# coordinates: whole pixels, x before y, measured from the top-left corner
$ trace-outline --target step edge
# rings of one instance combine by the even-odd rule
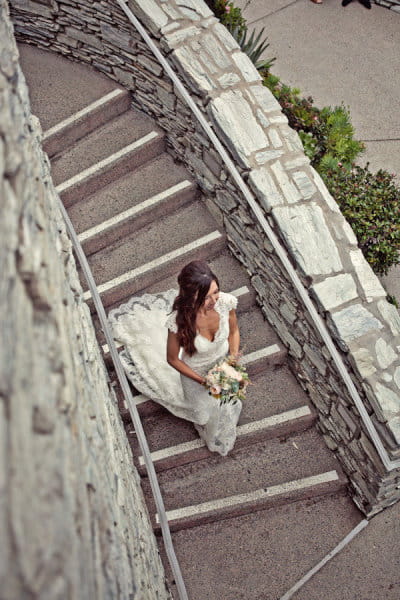
[[[65,129],[73,125],[79,120],[88,116],[97,110],[102,107],[106,107],[108,103],[112,102],[119,97],[127,96],[128,92],[126,90],[117,88],[102,97],[57,123],[43,133],[43,142],[48,142],[52,137],[61,133]]]
[[[155,195],[150,197],[138,204],[88,229],[80,233],[78,236],[80,243],[86,243],[94,239],[96,236],[105,234],[112,229],[135,216],[137,217],[148,209],[153,207],[162,202],[167,200],[173,195],[188,189],[194,184],[188,180],[184,180]]]
[[[237,439],[259,431],[268,430],[284,423],[296,422],[300,419],[313,415],[308,405],[303,406],[280,413],[241,425],[237,426]],[[184,442],[175,446],[171,446],[152,452],[151,456],[153,463],[155,463],[205,446],[204,441],[199,438],[188,442]],[[145,462],[141,454],[138,458],[140,466],[144,466]]]
[[[134,151],[138,151],[143,146],[157,138],[162,138],[164,135],[154,130],[149,133],[105,158],[63,182],[62,182],[55,187],[58,194],[62,194],[81,184],[106,169],[111,168],[121,160]]]
[[[184,519],[209,516],[217,511],[226,511],[235,507],[249,505],[255,502],[277,498],[293,493],[310,489],[319,485],[333,483],[340,483],[341,480],[336,470],[331,470],[310,476],[286,482],[265,488],[260,488],[251,492],[244,493],[231,496],[175,509],[166,512],[167,519],[170,525],[177,524]],[[159,523],[159,517],[157,512],[154,517],[158,526]]]
[[[207,244],[218,240],[222,240],[224,235],[217,229],[195,240],[142,265],[126,272],[117,277],[114,278],[97,286],[98,291],[100,295],[105,293],[127,282],[153,270],[193,250],[202,246],[206,246]],[[83,295],[83,300],[86,301],[90,299],[91,295],[90,291],[86,291]]]

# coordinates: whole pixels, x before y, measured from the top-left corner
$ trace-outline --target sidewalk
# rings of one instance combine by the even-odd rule
[[[272,70],[284,83],[300,88],[303,95],[311,95],[318,107],[343,103],[350,108],[352,122],[356,130],[356,138],[366,142],[366,151],[359,162],[362,166],[368,161],[372,170],[382,168],[397,174],[397,181],[400,186],[400,112],[399,108],[400,86],[400,15],[375,4],[368,11],[356,0],[343,9],[339,0],[323,0],[323,5],[317,5],[308,0],[237,0],[234,5],[242,7],[250,29],[264,27],[270,45],[264,57],[278,57]],[[296,600],[400,600],[400,502],[373,518],[365,530],[334,558],[294,596]],[[382,280],[387,290],[400,300],[400,266]]]
[[[277,57],[272,70],[286,84],[299,88],[304,96],[312,95],[317,107],[340,105],[342,103],[350,109],[351,119],[356,131],[356,138],[365,142],[366,150],[358,162],[362,165],[369,161],[371,170],[375,171],[381,168],[397,174],[397,183],[400,187],[400,14],[375,4],[368,10],[355,0],[344,9],[339,0],[323,0],[323,5],[317,5],[308,0],[236,0],[235,5],[241,8],[250,28],[254,27],[257,31],[264,26],[270,44],[265,53],[266,58]],[[384,287],[400,301],[400,266],[396,266],[382,281]]]

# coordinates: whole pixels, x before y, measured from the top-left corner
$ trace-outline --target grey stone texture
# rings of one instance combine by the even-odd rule
[[[0,310],[0,595],[3,600],[39,599],[44,600],[95,598],[121,599],[170,598],[165,586],[164,574],[128,442],[95,336],[90,314],[83,296],[69,240],[50,176],[49,163],[40,146],[41,131],[38,120],[30,114],[26,83],[18,65],[18,54],[5,0],[0,1],[0,259],[1,263]],[[18,8],[32,21],[53,14],[53,8],[32,2],[18,2]]]
[[[212,15],[201,0],[189,3],[172,0],[131,0],[128,5],[147,27],[158,47],[174,67],[208,122],[217,132],[239,171],[248,183],[272,230],[281,242],[332,335],[373,423],[376,427],[391,460],[400,457],[398,438],[400,406],[393,412],[393,397],[400,397],[398,369],[400,341],[398,317],[394,308],[386,302],[384,290],[358,250],[356,238],[320,177],[309,164],[298,135],[289,127],[277,101],[261,82],[246,57],[241,56],[236,42]],[[230,248],[248,270],[263,312],[289,350],[294,369],[320,414],[320,426],[329,447],[333,448],[351,480],[355,501],[366,514],[373,514],[400,498],[399,468],[386,470],[372,443],[350,395],[336,369],[286,271],[222,160],[216,154],[198,122],[173,88],[164,72],[155,74],[154,58],[116,3],[100,0],[101,11],[88,0],[69,0],[68,4],[82,11],[81,19],[75,13],[72,24],[58,0],[52,2],[51,15],[44,17],[39,9],[34,19],[21,6],[21,2],[12,0],[13,17],[19,39],[97,66],[131,91],[134,104],[152,116],[165,129],[170,150],[184,162],[214,205],[227,232]],[[90,39],[72,37],[73,44],[66,42],[66,27],[78,27],[82,35],[96,36],[104,49],[99,52]],[[97,20],[96,28],[91,30],[83,14]],[[114,31],[112,36],[105,26],[111,17]],[[168,101],[159,92],[161,86],[168,93]],[[121,40],[132,49],[128,56]],[[210,168],[210,156],[216,163]]]

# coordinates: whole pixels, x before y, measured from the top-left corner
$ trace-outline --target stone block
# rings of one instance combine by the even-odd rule
[[[389,326],[392,334],[396,336],[400,334],[400,316],[395,306],[389,303],[385,300],[380,300],[378,303],[378,308],[384,320]]]
[[[349,358],[354,367],[359,374],[361,378],[367,378],[374,374],[376,370],[374,363],[375,357],[371,355],[370,351],[366,348],[361,348],[354,350],[350,353]]]
[[[102,42],[94,35],[88,34],[82,31],[75,28],[70,27],[66,27],[65,30],[66,35],[73,39],[77,40],[81,42],[86,45],[92,46],[99,49],[102,49]]]
[[[188,26],[190,27],[182,28],[177,30],[175,29],[171,32],[164,35],[163,40],[163,45],[170,49],[174,50],[181,46],[184,42],[188,41],[192,38],[196,38],[199,33],[197,26]]]
[[[361,251],[357,249],[350,252],[350,257],[360,283],[365,295],[367,301],[370,302],[377,297],[386,297],[386,293],[377,277],[363,255]]]
[[[236,65],[243,77],[245,81],[251,83],[257,81],[261,81],[261,77],[259,73],[252,62],[247,55],[243,52],[235,52],[231,55]]]
[[[240,48],[236,41],[226,28],[226,27],[219,22],[212,27],[212,30],[224,45],[227,51],[232,51]]]
[[[227,72],[229,73],[226,73],[220,77],[218,77],[218,81],[222,88],[226,88],[231,87],[235,85],[239,82],[240,82],[240,77],[235,73]]]
[[[264,86],[260,85],[252,85],[250,88],[251,95],[253,96],[252,100],[256,103],[267,113],[277,111],[281,111],[280,105],[273,95],[271,91]],[[250,99],[251,97],[249,93]]]
[[[289,178],[287,172],[283,168],[280,162],[277,161],[271,165],[271,169],[287,202],[291,203],[295,203],[302,199],[301,195]]]
[[[387,369],[397,358],[398,360],[398,355],[393,349],[383,338],[379,338],[375,344],[375,350],[378,363],[381,369]]]
[[[297,171],[292,173],[292,177],[301,194],[304,199],[309,199],[316,193],[316,188],[308,176],[304,171]]]
[[[171,56],[174,62],[183,73],[186,80],[195,93],[204,92],[209,92],[216,87],[206,68],[197,58],[196,53],[186,47],[182,47],[176,49]]]
[[[307,205],[275,207],[272,212],[289,249],[294,259],[305,274],[310,276],[328,274],[342,270],[342,266],[337,248],[331,236],[320,207],[313,203]]]
[[[284,198],[278,190],[274,181],[267,168],[261,168],[257,169],[252,169],[249,175],[249,184],[252,189],[259,199],[262,205],[267,212],[270,212],[273,207],[280,205],[284,203]]]
[[[209,9],[205,2],[199,2],[195,0],[176,0],[176,4],[180,7],[181,10],[186,9],[192,11],[187,15],[189,18],[193,18],[193,13],[197,14],[204,18],[208,17],[213,16],[213,12]]]
[[[350,274],[340,274],[335,276],[326,278],[325,280],[315,284],[311,288],[320,304],[324,310],[330,310],[354,299],[358,296],[356,285],[353,278]]]
[[[119,48],[121,48],[129,52],[133,52],[136,46],[136,43],[133,34],[121,30],[111,26],[109,24],[101,23],[100,28],[103,41],[108,43]]]
[[[225,91],[218,97],[212,100],[209,105],[209,109],[213,120],[217,126],[221,136],[225,141],[229,149],[237,158],[242,166],[247,166],[248,162],[248,158],[252,153],[263,149],[269,145],[268,138],[258,123],[249,104],[240,91]]]
[[[128,0],[128,6],[133,12],[153,34],[157,35],[162,27],[165,27],[168,23],[168,17],[161,7],[159,3],[154,0]]]
[[[341,338],[346,342],[350,342],[367,334],[383,328],[383,326],[379,320],[361,304],[355,304],[332,314],[331,318],[336,329],[339,339]],[[344,346],[347,350],[347,345]]]

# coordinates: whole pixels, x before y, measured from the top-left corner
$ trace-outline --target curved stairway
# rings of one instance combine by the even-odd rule
[[[288,368],[286,351],[256,305],[247,273],[227,249],[224,232],[208,211],[202,195],[183,167],[167,153],[164,134],[151,119],[131,108],[128,93],[89,68],[27,46],[20,46],[21,62],[31,93],[32,111],[40,118],[44,132],[44,147],[51,159],[53,178],[85,250],[106,309],[116,306],[134,293],[153,292],[176,287],[176,275],[182,265],[195,258],[205,258],[220,277],[222,289],[234,293],[239,299],[238,311],[244,357],[253,381],[239,423],[237,445],[226,459],[210,453],[199,440],[192,425],[173,416],[139,394],[135,396],[157,470],[177,553],[191,600],[276,600],[331,550],[362,518],[346,494],[346,479],[333,455],[326,447],[315,425],[316,414]],[[142,475],[142,485],[156,533],[160,528],[128,411],[119,396],[120,406],[136,465]],[[92,316],[108,363],[108,352],[95,315]],[[300,591],[295,598],[308,598]],[[88,291],[84,298],[92,304]],[[166,565],[172,591],[174,587]]]

